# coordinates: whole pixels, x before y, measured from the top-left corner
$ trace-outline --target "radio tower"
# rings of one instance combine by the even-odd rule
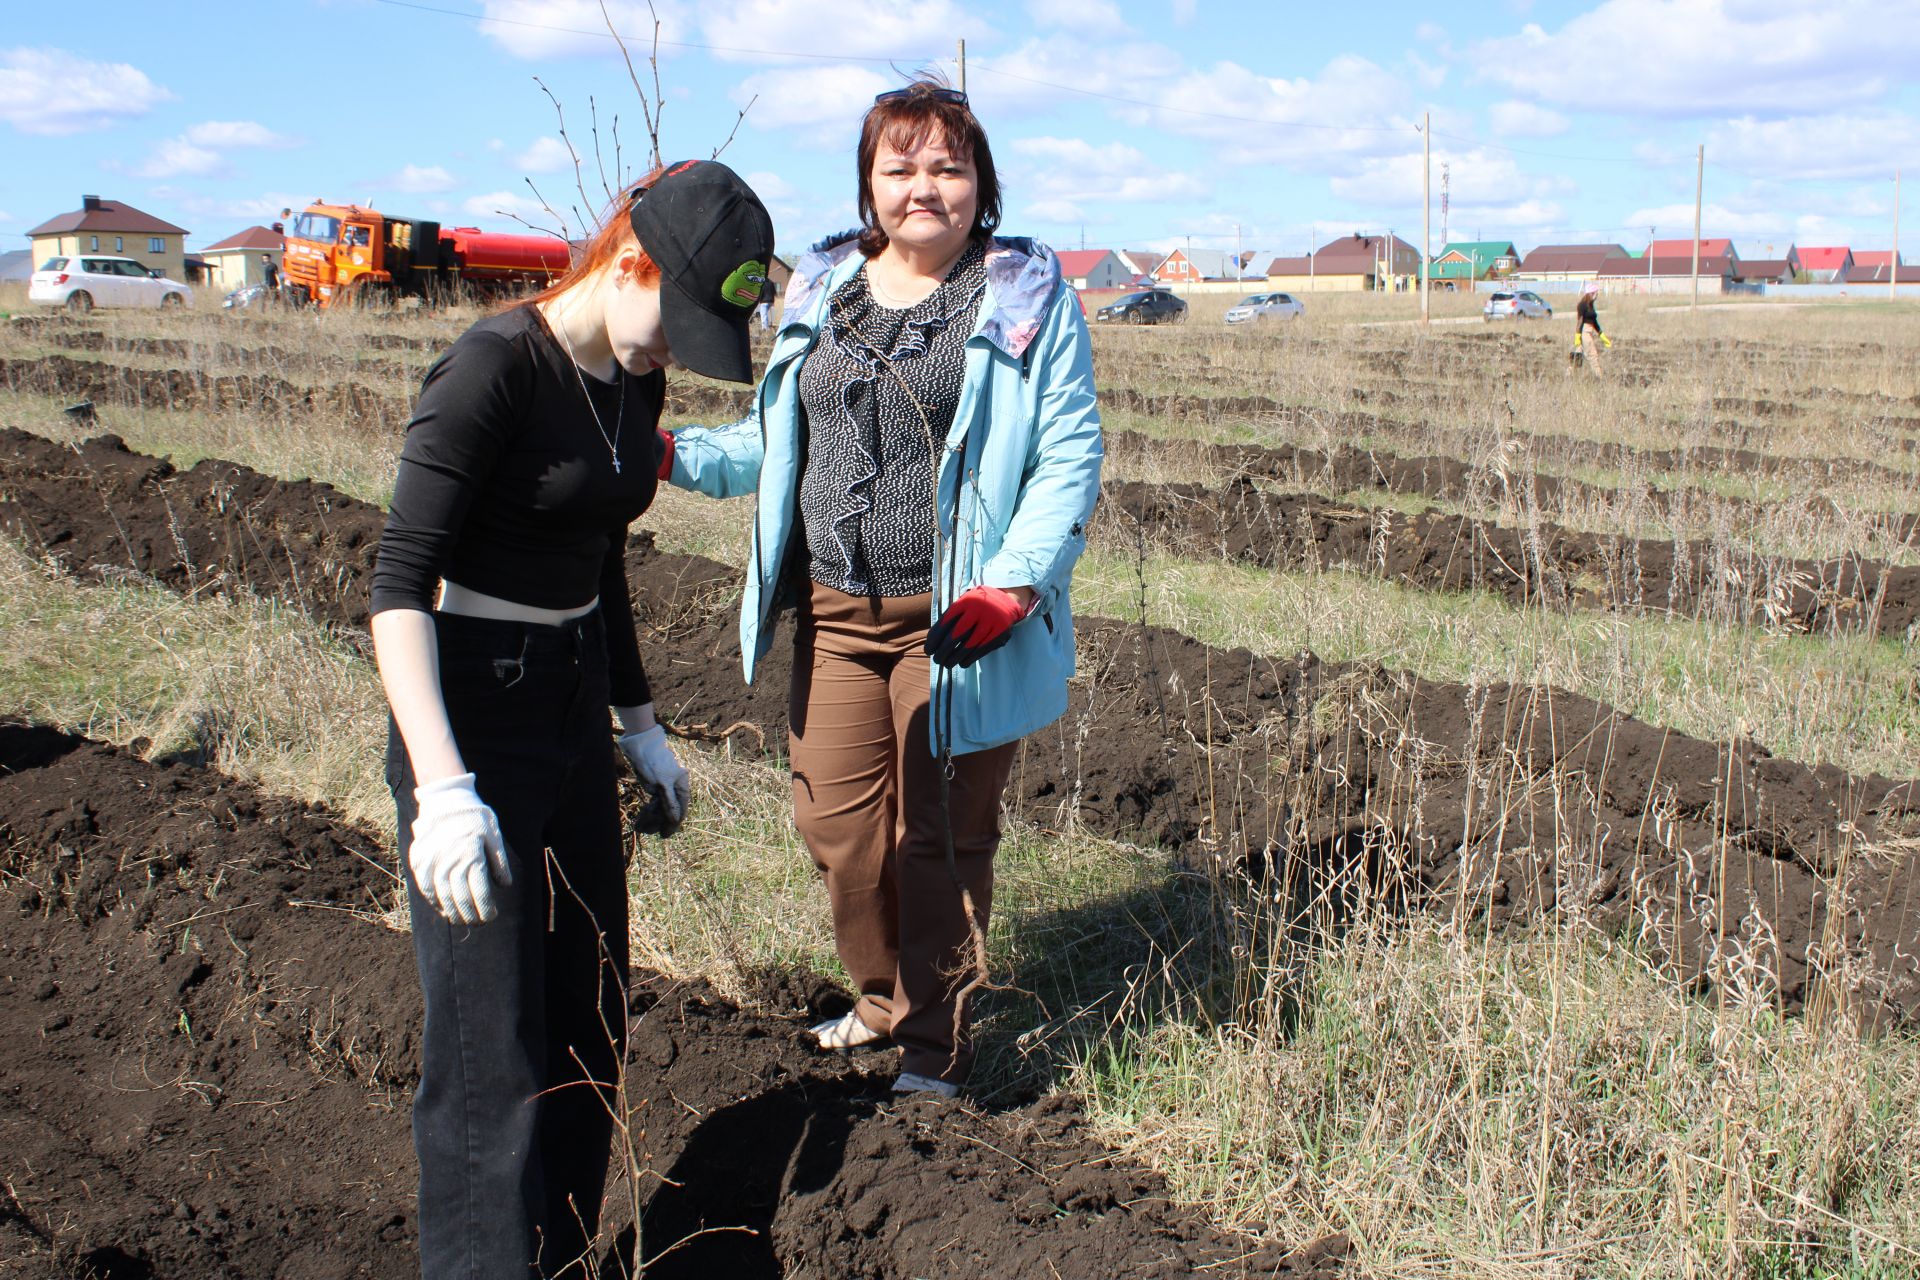
[[[1450,163],[1442,162],[1442,190],[1440,204],[1440,209],[1442,220],[1442,233],[1441,242],[1443,249],[1448,242],[1448,219],[1450,187]]]

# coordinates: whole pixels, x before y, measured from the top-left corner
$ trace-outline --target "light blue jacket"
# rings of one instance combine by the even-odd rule
[[[1097,496],[1103,452],[1087,325],[1050,249],[1028,239],[994,238],[987,256],[988,283],[975,331],[965,344],[965,380],[940,462],[937,486],[942,562],[936,566],[931,619],[973,585],[1035,588],[1036,606],[1004,645],[965,670],[933,666],[930,748],[938,753],[944,728],[954,755],[1015,741],[1061,717],[1076,656],[1068,586]],[[798,262],[767,367],[748,417],[728,426],[677,431],[671,480],[675,485],[717,497],[759,494],[739,627],[748,683],[771,643],[779,572],[788,557],[795,525],[803,424],[798,368],[817,337],[829,296],[863,264],[852,238],[824,244]]]

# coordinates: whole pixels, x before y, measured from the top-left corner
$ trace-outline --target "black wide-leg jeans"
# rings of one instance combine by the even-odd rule
[[[502,829],[513,876],[512,887],[494,886],[499,916],[477,927],[449,923],[422,899],[410,871],[407,876],[416,958],[425,1001],[421,1079],[414,1099],[413,1128],[420,1169],[418,1216],[423,1280],[527,1280],[531,1276],[586,1276],[591,1268],[582,1259],[598,1224],[609,1158],[614,1090],[624,1045],[628,946],[624,843],[619,823],[603,626],[598,610],[560,627],[434,614],[443,694],[458,749]],[[396,729],[390,727],[387,776],[396,800],[403,869],[416,811],[413,771]]]

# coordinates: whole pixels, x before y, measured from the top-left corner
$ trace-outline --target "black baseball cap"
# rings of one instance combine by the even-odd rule
[[[661,270],[661,305],[665,332],[676,362],[698,374],[739,383],[752,383],[748,321],[756,304],[770,297],[769,267],[773,260],[774,234],[770,217],[758,197],[734,171],[718,161],[691,160],[672,164],[650,185],[633,192],[629,218],[640,245]]]

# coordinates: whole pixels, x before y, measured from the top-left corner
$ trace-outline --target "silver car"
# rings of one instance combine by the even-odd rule
[[[1304,312],[1304,304],[1287,293],[1276,292],[1250,295],[1225,312],[1225,322],[1230,325],[1253,322],[1264,319],[1291,319],[1300,317]]]
[[[1524,290],[1493,292],[1483,309],[1483,319],[1487,321],[1498,319],[1540,319],[1551,318],[1553,310],[1537,293]]]

